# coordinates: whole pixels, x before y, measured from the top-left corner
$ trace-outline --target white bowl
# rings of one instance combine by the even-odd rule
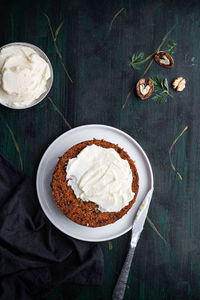
[[[37,52],[48,64],[50,69],[50,77],[47,82],[47,89],[44,93],[40,95],[40,97],[35,100],[34,101],[34,102],[29,105],[17,107],[11,106],[5,103],[0,100],[0,104],[9,108],[14,109],[18,109],[16,110],[29,108],[33,106],[34,106],[42,101],[48,94],[52,86],[53,80],[53,69],[49,59],[47,56],[41,49],[34,45],[29,43],[23,42],[13,42],[0,47],[0,51],[4,48],[11,46],[17,45],[26,46],[31,48]]]

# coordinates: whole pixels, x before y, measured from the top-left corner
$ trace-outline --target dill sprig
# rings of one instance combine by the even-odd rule
[[[165,102],[168,96],[172,97],[169,92],[169,86],[167,78],[158,78],[157,76],[153,78],[151,78],[154,84],[154,92],[155,94],[151,99],[156,102],[161,104],[161,103]]]

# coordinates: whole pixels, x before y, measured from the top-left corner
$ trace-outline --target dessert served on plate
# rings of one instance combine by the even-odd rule
[[[98,140],[95,139],[82,142],[70,148],[59,160],[53,174],[52,183],[52,193],[57,205],[64,215],[73,221],[84,226],[97,227],[107,225],[115,222],[126,214],[135,202],[138,191],[139,181],[137,170],[133,161],[125,151],[117,145],[104,140]]]

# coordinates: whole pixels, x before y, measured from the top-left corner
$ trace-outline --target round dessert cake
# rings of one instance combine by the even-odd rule
[[[60,157],[54,172],[52,180],[52,193],[58,207],[66,217],[77,223],[81,225],[92,227],[98,227],[107,225],[115,222],[126,214],[135,202],[137,196],[139,185],[139,180],[137,170],[134,163],[126,152],[121,148],[117,145],[104,140],[100,140],[92,139],[94,140],[85,141],[78,144],[72,147],[61,157]],[[108,211],[112,209],[110,207],[108,210],[102,209],[99,205],[92,201],[85,201],[78,197],[76,192],[73,188],[73,186],[70,182],[71,178],[68,178],[67,167],[72,159],[77,158],[82,151],[84,149],[88,146],[93,146],[91,145],[95,145],[105,149],[114,149],[118,154],[123,161],[126,160],[126,163],[129,167],[132,176],[131,179],[132,181],[130,185],[131,193],[132,197],[128,203],[118,211]],[[124,176],[123,171],[119,176]]]

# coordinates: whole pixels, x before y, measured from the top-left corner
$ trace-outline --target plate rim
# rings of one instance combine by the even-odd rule
[[[66,135],[75,131],[86,128],[93,127],[97,127],[105,129],[105,128],[116,131],[118,133],[123,135],[130,140],[135,143],[145,158],[150,174],[150,185],[149,190],[154,188],[154,178],[152,168],[149,159],[147,155],[143,149],[137,141],[125,132],[115,127],[107,125],[101,124],[89,124],[85,125],[81,125],[64,132],[60,135],[51,143],[49,145],[44,152],[42,156],[38,165],[36,176],[36,189],[39,203],[45,215],[48,219],[55,227],[66,235],[75,238],[75,239],[90,242],[101,242],[111,240],[119,237],[123,235],[129,231],[132,227],[133,226],[128,226],[123,232],[112,235],[112,237],[106,238],[86,239],[87,238],[78,237],[72,233],[72,234],[67,233],[61,228],[50,218],[45,209],[43,203],[40,198],[39,187],[39,180],[40,170],[42,166],[43,160],[45,159],[46,155],[50,150],[50,148]]]

